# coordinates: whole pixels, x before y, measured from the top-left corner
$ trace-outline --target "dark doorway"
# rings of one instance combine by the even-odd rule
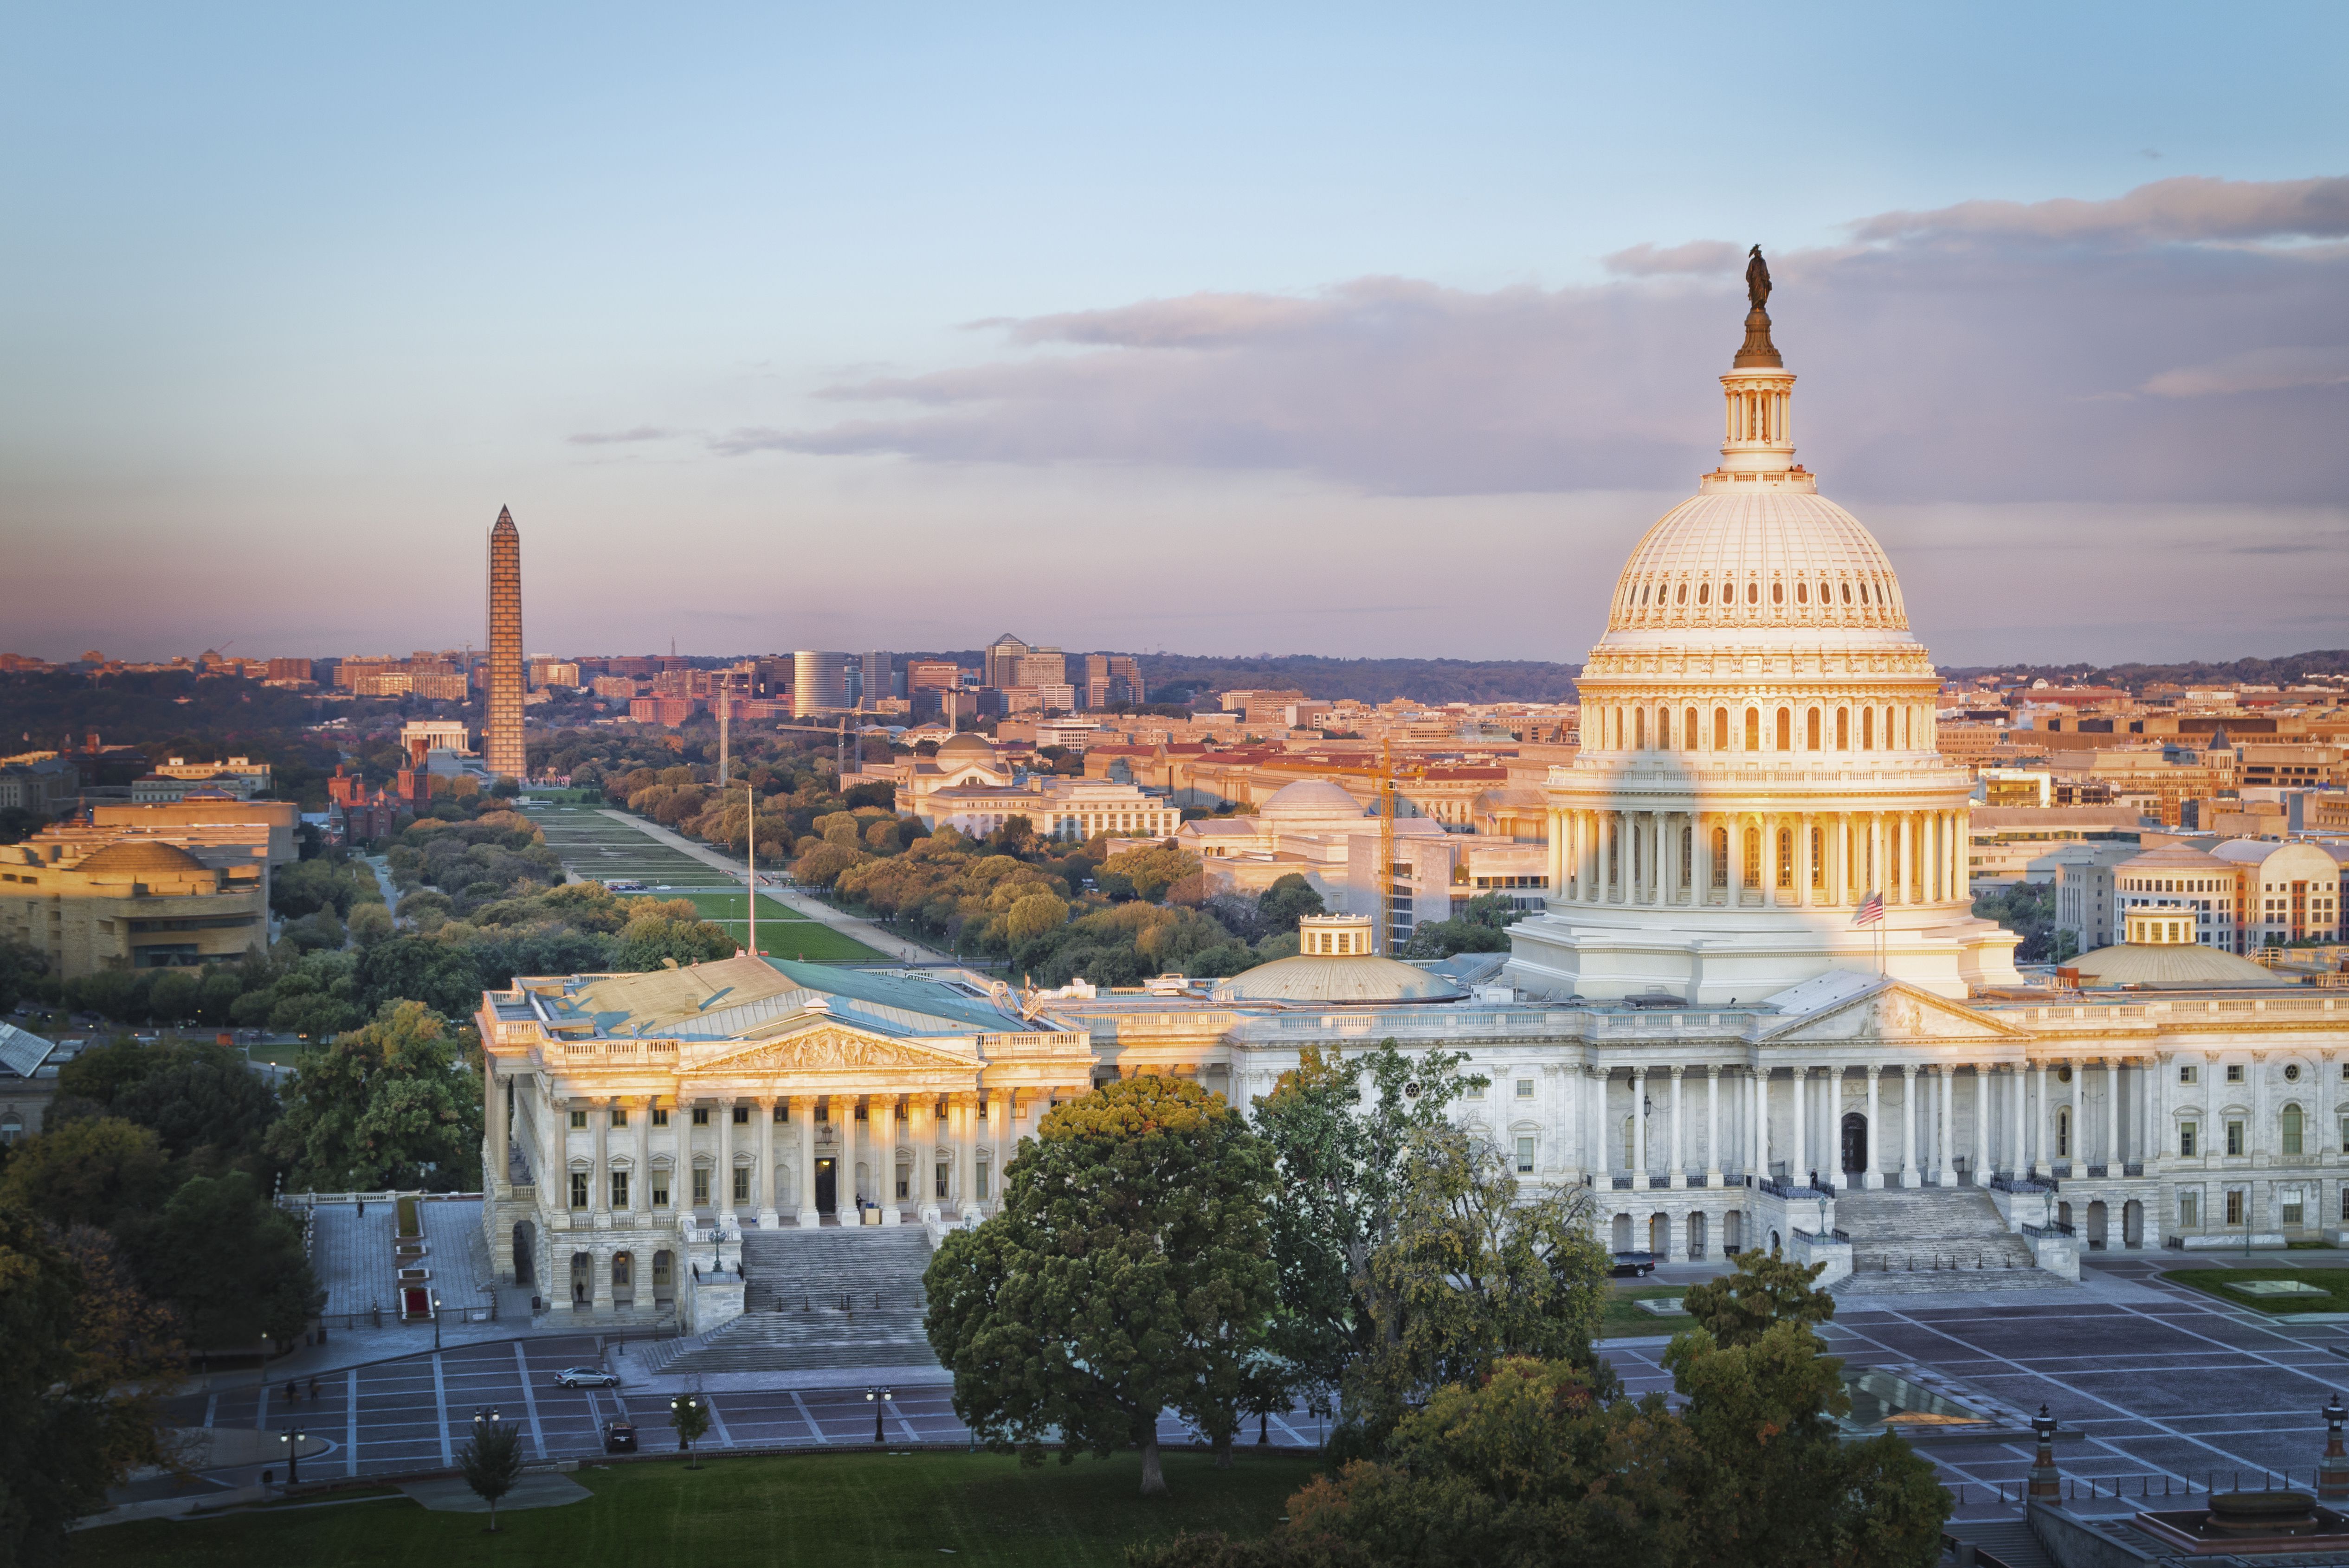
[[[1868,1170],[1868,1144],[1867,1118],[1861,1113],[1850,1112],[1843,1117],[1841,1124],[1841,1168],[1846,1173],[1863,1174]]]
[[[828,1159],[816,1161],[815,1189],[815,1206],[821,1213],[835,1213],[837,1209],[835,1162]]]
[[[512,1233],[512,1253],[514,1266],[514,1284],[524,1286],[534,1284],[534,1224],[526,1221],[514,1224]]]

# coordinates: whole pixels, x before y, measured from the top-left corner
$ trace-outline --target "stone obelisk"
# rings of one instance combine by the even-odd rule
[[[488,653],[482,754],[492,776],[526,778],[526,753],[523,737],[525,673],[523,668],[519,532],[508,509],[502,508],[489,537]]]

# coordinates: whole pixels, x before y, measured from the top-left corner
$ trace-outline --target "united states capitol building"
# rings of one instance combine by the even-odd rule
[[[1677,1261],[1769,1245],[1825,1264],[1842,1290],[2069,1287],[2084,1249],[2282,1245],[2349,1226],[2349,996],[2302,988],[2196,940],[2191,909],[2156,892],[2130,906],[2124,941],[2079,961],[2079,986],[2029,984],[2013,965],[2015,935],[1971,914],[1967,775],[1936,752],[1936,675],[1883,547],[1794,459],[1794,377],[1771,340],[1764,281],[1723,387],[1722,462],[1634,548],[1581,677],[1582,749],[1547,779],[1547,909],[1513,927],[1510,954],[1416,966],[1377,954],[1373,918],[1347,913],[1306,921],[1299,954],[1220,981],[1039,997],[966,970],[855,971],[747,956],[643,975],[533,977],[482,997],[489,1101],[485,1226],[499,1272],[536,1286],[550,1308],[616,1322],[670,1315],[699,1335],[788,1299],[858,1247],[918,1265],[928,1238],[993,1211],[1008,1159],[1049,1108],[1116,1075],[1179,1074],[1246,1105],[1314,1047],[1464,1051],[1486,1084],[1459,1111],[1531,1183],[1588,1189],[1603,1240]]]

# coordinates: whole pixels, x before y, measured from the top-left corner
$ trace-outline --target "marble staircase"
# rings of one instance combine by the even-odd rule
[[[647,1373],[678,1374],[936,1365],[922,1326],[926,1302],[921,1280],[931,1255],[928,1236],[921,1227],[830,1227],[742,1232],[743,1314],[707,1334],[663,1343],[641,1363]]]
[[[2030,1241],[2011,1232],[1987,1190],[1962,1187],[1847,1191],[1835,1201],[1835,1223],[1850,1239],[1854,1272],[1833,1287],[1838,1296],[2075,1288],[2070,1281],[2039,1267]]]

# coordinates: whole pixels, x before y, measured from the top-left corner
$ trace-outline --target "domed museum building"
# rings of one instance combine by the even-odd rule
[[[677,1371],[757,1363],[761,1305],[870,1289],[915,1302],[930,1243],[995,1210],[1004,1167],[1049,1108],[1118,1075],[1178,1074],[1248,1106],[1307,1050],[1462,1050],[1486,1082],[1457,1112],[1533,1185],[1587,1189],[1602,1240],[1678,1261],[1767,1245],[1816,1263],[1846,1293],[1948,1290],[1956,1259],[1974,1289],[2074,1290],[2082,1250],[2282,1245],[2339,1236],[2349,1221],[2349,999],[2189,952],[2190,910],[2131,909],[2124,942],[2032,985],[2013,966],[2014,935],[1970,913],[1966,775],[1936,751],[1937,677],[1882,545],[1795,459],[1792,375],[1773,343],[1757,252],[1744,342],[1724,376],[1721,462],[1632,551],[1581,678],[1582,751],[1547,778],[1547,909],[1511,928],[1511,952],[1412,965],[1377,951],[1373,912],[1351,909],[1304,923],[1298,954],[1228,978],[1039,994],[964,969],[856,970],[743,956],[648,975],[540,976],[485,995],[487,1236],[497,1271],[579,1323],[678,1321]],[[1055,835],[1162,829],[1158,799],[1040,800],[976,738],[947,745],[911,789],[925,817],[979,827],[1017,809]],[[1352,799],[1294,786],[1246,831],[1361,831]]]

